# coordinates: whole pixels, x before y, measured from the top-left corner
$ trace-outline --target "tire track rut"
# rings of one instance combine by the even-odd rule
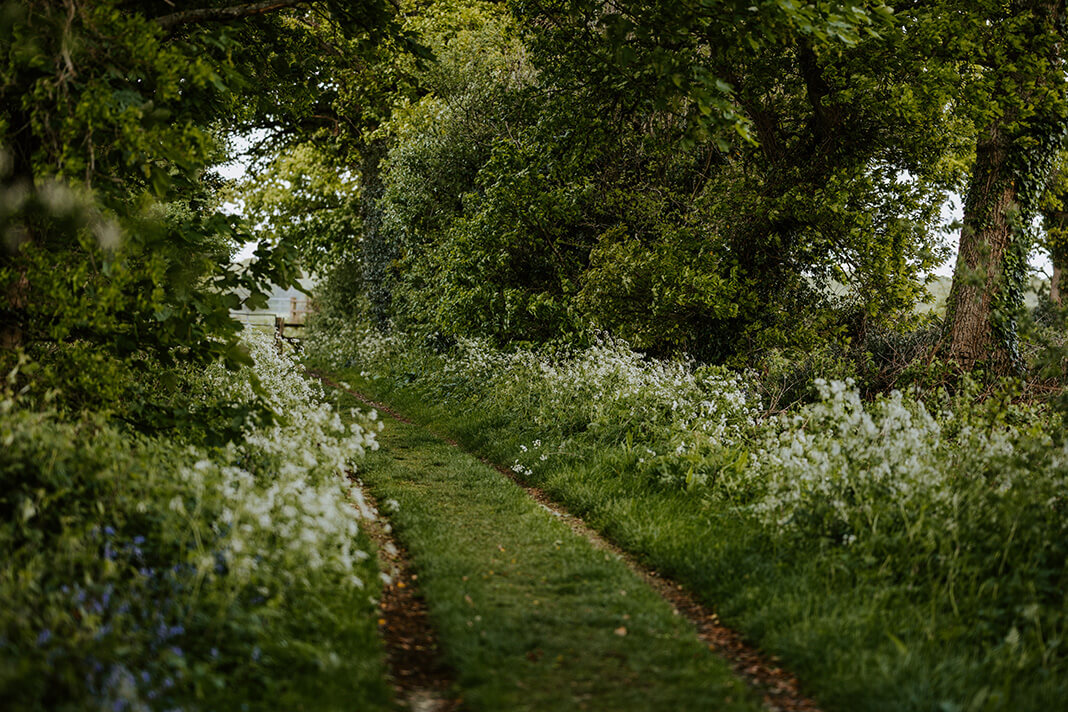
[[[378,555],[386,570],[379,602],[378,630],[384,646],[392,685],[397,698],[413,712],[457,712],[462,709],[461,701],[454,693],[454,674],[441,660],[436,634],[429,620],[426,605],[419,592],[418,577],[411,569],[406,551],[392,535],[390,526],[383,518],[377,500],[351,473],[350,478],[361,490],[366,501],[378,514],[375,519],[364,519],[361,524],[378,548]]]

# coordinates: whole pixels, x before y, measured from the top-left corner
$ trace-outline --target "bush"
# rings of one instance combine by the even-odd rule
[[[317,710],[385,701],[372,602],[378,573],[358,521],[373,515],[344,475],[353,460],[375,444],[373,422],[346,427],[292,360],[277,354],[269,340],[249,335],[256,367],[231,373],[220,367],[185,375],[202,404],[251,400],[256,383],[279,416],[274,423],[245,426],[245,441],[220,447],[197,446],[179,437],[149,437],[122,429],[95,415],[68,422],[52,412],[27,412],[10,392],[0,403],[0,549],[5,553],[0,569],[0,692],[9,709],[271,709],[308,704],[312,691]]]

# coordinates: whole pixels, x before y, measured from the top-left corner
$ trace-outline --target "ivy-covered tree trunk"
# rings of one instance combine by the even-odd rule
[[[1021,250],[1013,225],[1019,207],[1008,155],[1012,148],[996,126],[977,147],[976,162],[965,206],[965,214],[947,312],[948,357],[969,369],[978,361],[988,360],[999,373],[1010,369],[1015,356],[1010,314],[1001,311],[1015,303],[1013,289],[1017,288],[1019,265],[1014,263],[1027,255],[1012,254]]]
[[[1003,50],[987,57],[993,103],[986,126],[980,135],[967,198],[956,266],[948,302],[944,338],[949,359],[968,369],[983,361],[997,373],[1010,373],[1017,360],[1015,313],[1022,303],[1027,274],[1028,230],[1064,134],[1066,109],[1060,61],[1064,0],[1018,0],[996,26],[999,30],[998,44]]]
[[[1055,261],[1053,263],[1052,274],[1050,284],[1050,301],[1059,306],[1062,304],[1061,286],[1061,282],[1063,278],[1063,267]]]

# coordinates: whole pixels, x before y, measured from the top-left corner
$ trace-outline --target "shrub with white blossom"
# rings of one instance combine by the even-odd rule
[[[484,340],[461,338],[450,352],[435,353],[416,347],[401,335],[382,335],[369,329],[350,327],[340,331],[313,331],[309,356],[336,368],[356,368],[370,376],[391,377],[415,384],[431,398],[446,403],[476,405],[504,414],[545,440],[533,459],[522,451],[516,463],[525,469],[538,467],[575,438],[613,445],[629,440],[674,453],[702,451],[739,440],[756,425],[760,402],[746,385],[744,376],[721,368],[700,366],[692,362],[646,359],[620,340],[600,334],[589,347],[580,349],[500,351]]]
[[[353,560],[366,558],[366,553],[352,548],[359,518],[372,516],[359,488],[349,485],[344,473],[369,449],[378,449],[374,435],[379,423],[354,411],[349,425],[343,423],[339,413],[326,402],[322,387],[300,374],[301,366],[290,356],[278,351],[270,338],[252,331],[245,337],[256,365],[254,373],[270,407],[280,418],[268,425],[248,429],[242,442],[217,451],[213,459],[202,459],[182,472],[197,492],[203,492],[205,479],[214,482],[223,504],[215,530],[225,533],[226,555],[237,575],[247,576],[252,568],[265,565],[274,557],[303,561],[310,570],[329,566],[345,575],[351,575]],[[252,398],[250,379],[217,366],[202,375],[207,391],[225,398]],[[282,582],[302,571],[282,568],[278,574]],[[271,539],[273,546],[256,547],[256,540]]]
[[[243,439],[217,448],[185,442],[181,433],[152,437],[131,433],[92,415],[71,423],[54,414],[25,412],[12,392],[0,401],[0,479],[3,483],[0,578],[0,695],[12,709],[65,708],[129,710],[166,709],[273,709],[300,704],[313,692],[322,710],[385,697],[372,599],[379,574],[359,522],[374,515],[347,474],[366,450],[376,448],[374,415],[358,415],[347,425],[293,358],[277,351],[271,340],[252,332],[245,337],[256,365],[233,372],[220,367],[186,374],[184,386],[200,404],[251,402],[258,392],[278,416],[270,422],[246,422]]]
[[[951,408],[934,414],[920,401],[896,391],[865,404],[852,382],[815,380],[820,401],[768,420],[762,437],[754,443],[750,477],[766,483],[766,496],[753,507],[773,526],[808,527],[851,544],[860,536],[894,526],[912,529],[920,522],[931,522],[940,527],[954,526],[962,511],[962,494],[978,486],[1000,496],[1017,486],[1030,487],[1038,479],[1063,477],[1063,467],[1050,458],[1016,452],[1019,444],[1039,439],[1052,454],[1052,442],[1034,432],[1035,416],[1025,421],[1025,428],[995,424],[985,427],[965,420]]]

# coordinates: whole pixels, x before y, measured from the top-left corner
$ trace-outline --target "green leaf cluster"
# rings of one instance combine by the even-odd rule
[[[699,3],[625,4],[608,13],[601,5],[581,3],[515,4],[510,10],[434,2],[417,24],[437,60],[416,74],[423,96],[396,106],[380,132],[386,158],[362,173],[361,235],[344,269],[361,277],[377,320],[428,333],[489,335],[501,343],[577,338],[592,326],[611,330],[654,354],[683,351],[722,360],[747,349],[861,335],[867,322],[913,324],[912,309],[925,295],[924,275],[944,257],[937,213],[947,190],[958,184],[967,164],[969,121],[957,111],[959,67],[914,59],[930,38],[913,30],[918,13],[895,16],[886,9],[766,3],[746,9]]]
[[[231,310],[264,307],[272,285],[289,286],[301,275],[295,251],[269,231],[261,233],[257,252],[247,267],[229,264],[239,245],[254,239],[250,225],[221,211],[225,182],[211,169],[226,158],[226,134],[261,129],[276,146],[322,133],[342,120],[368,128],[380,121],[373,107],[344,113],[338,108],[373,95],[370,86],[358,96],[334,80],[335,65],[354,66],[388,49],[391,57],[405,52],[411,66],[427,53],[395,22],[396,9],[387,3],[314,3],[268,13],[228,19],[215,4],[189,11],[166,3],[105,0],[77,4],[42,2],[0,4],[0,368],[5,374],[27,359],[34,366],[19,368],[20,387],[40,402],[47,396],[65,409],[120,413],[139,428],[155,431],[190,415],[167,401],[176,397],[168,371],[179,365],[223,362],[231,369],[248,362]],[[344,181],[319,175],[336,192]],[[352,226],[343,219],[334,232],[348,234]]]

